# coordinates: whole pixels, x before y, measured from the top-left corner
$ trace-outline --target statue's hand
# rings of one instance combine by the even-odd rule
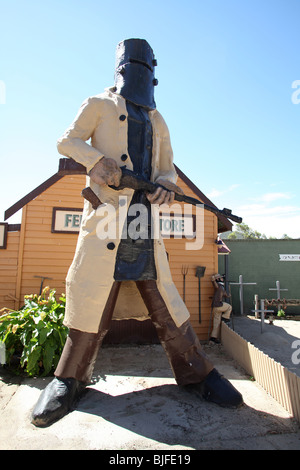
[[[149,203],[161,205],[162,204],[171,204],[174,202],[175,194],[176,193],[180,194],[184,194],[182,190],[175,184],[167,180],[162,180],[162,179],[157,182],[168,189],[165,189],[160,186],[158,187],[154,193],[147,193],[147,199],[151,202]]]
[[[122,173],[120,168],[117,164],[115,160],[111,158],[103,157],[100,161],[96,163],[96,164],[89,173],[89,175],[92,181],[100,185],[112,185],[117,187],[119,186]]]

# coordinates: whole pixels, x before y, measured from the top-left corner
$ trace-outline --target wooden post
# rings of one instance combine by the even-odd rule
[[[265,315],[264,315],[265,313],[264,300],[261,300],[260,302],[261,318],[261,334],[264,330],[264,319]]]
[[[196,272],[195,276],[198,277],[198,287],[199,305],[199,323],[201,323],[201,283],[200,281],[201,279],[204,275],[206,269],[207,268],[203,266],[199,266],[196,268]]]
[[[258,311],[259,309],[259,301],[258,296],[256,293],[254,297],[255,309],[255,318],[258,319],[259,317]]]
[[[20,308],[21,285],[22,281],[23,256],[24,252],[25,233],[26,227],[26,220],[27,206],[25,205],[22,210],[22,215],[21,226],[20,237],[18,253],[17,280],[16,278],[16,298],[18,299],[15,303],[15,308],[16,310]]]

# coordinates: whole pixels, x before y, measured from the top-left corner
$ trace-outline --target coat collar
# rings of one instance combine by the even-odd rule
[[[115,92],[114,91],[114,87],[109,87],[105,89],[105,92],[108,98],[114,101],[116,105],[122,108],[126,111],[126,100],[119,94]]]
[[[124,97],[114,91],[115,87],[114,86],[110,86],[112,87],[105,88],[105,92],[107,96],[108,97],[114,101],[117,106],[119,106],[124,109],[125,112],[126,110],[126,101]],[[154,110],[150,110],[149,113],[150,117],[154,115],[156,113],[156,109],[152,109]]]

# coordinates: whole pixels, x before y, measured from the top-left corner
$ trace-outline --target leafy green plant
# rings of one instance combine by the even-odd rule
[[[280,317],[285,317],[285,313],[283,309],[279,309],[281,310],[278,310],[277,316]]]
[[[6,361],[11,367],[12,359],[19,355],[19,363],[17,368],[12,371],[19,373],[23,372],[29,376],[45,376],[50,374],[56,367],[66,340],[68,332],[68,328],[63,325],[65,309],[65,297],[63,294],[57,302],[55,295],[56,291],[46,287],[43,291],[41,296],[32,294],[24,297],[24,305],[19,311],[6,311],[0,318],[0,341],[4,342],[6,353]]]

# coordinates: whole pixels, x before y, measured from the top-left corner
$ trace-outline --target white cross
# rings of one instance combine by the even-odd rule
[[[267,313],[271,313],[275,311],[273,310],[266,310],[264,306],[264,300],[262,300],[260,301],[261,307],[259,311],[257,308],[255,310],[251,310],[256,313],[261,313],[261,334],[264,330],[264,314]]]
[[[281,289],[280,286],[280,281],[276,281],[276,288],[269,288],[269,290],[276,290],[277,292],[277,298],[279,301],[280,297],[280,291],[288,291],[288,289]]]
[[[243,280],[243,276],[241,275],[239,275],[239,282],[237,283],[229,283],[232,285],[238,285],[240,286],[239,290],[240,304],[240,312],[242,316],[244,313],[244,309],[243,292],[243,286],[248,285],[255,285],[258,283],[244,283]]]

